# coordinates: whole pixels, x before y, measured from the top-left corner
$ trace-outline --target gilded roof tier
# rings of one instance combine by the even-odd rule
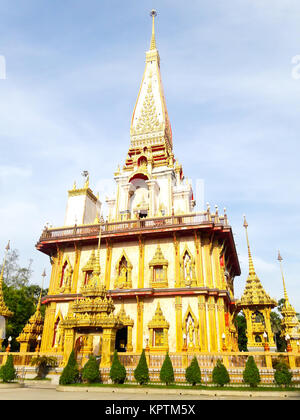
[[[267,294],[262,285],[260,280],[257,275],[255,271],[249,243],[248,234],[247,230],[248,226],[246,219],[244,219],[244,225],[246,232],[246,236],[248,251],[249,272],[244,292],[240,300],[237,301],[237,305],[242,307],[253,306],[268,306],[273,307],[277,306],[277,302]]]

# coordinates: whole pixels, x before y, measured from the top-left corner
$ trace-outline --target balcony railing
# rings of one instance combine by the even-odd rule
[[[135,220],[129,220],[117,222],[105,222],[100,224],[101,234],[106,235],[122,232],[129,232],[148,230],[156,230],[167,229],[170,227],[181,226],[185,227],[197,225],[213,224],[223,226],[227,226],[228,224],[226,213],[224,216],[219,216],[217,212],[213,214],[208,211],[204,212],[186,215],[181,215],[153,218],[146,218]],[[40,238],[40,242],[45,241],[74,237],[99,236],[99,224],[93,224],[91,225],[77,225],[59,228],[45,228]]]

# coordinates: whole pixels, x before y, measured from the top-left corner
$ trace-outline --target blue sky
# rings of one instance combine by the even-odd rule
[[[1,0],[0,53],[6,64],[6,79],[0,79],[0,195],[0,246],[3,251],[9,238],[13,247],[19,250],[21,263],[26,265],[30,257],[33,261],[33,282],[40,283],[43,267],[50,274],[49,258],[34,249],[46,220],[55,226],[63,225],[68,190],[75,180],[80,185],[82,169],[90,172],[91,187],[105,200],[105,193],[118,163],[123,163],[128,149],[130,120],[144,69],[145,51],[149,48],[151,28],[150,9],[156,8],[159,14],[156,20],[156,38],[161,60],[161,70],[168,111],[172,126],[175,155],[182,165],[186,176],[194,182],[198,179],[204,179],[204,201],[226,209],[234,232],[243,275],[235,280],[236,297],[241,296],[247,275],[247,253],[242,214],[247,217],[250,242],[256,270],[267,292],[277,299],[282,298],[282,285],[276,252],[281,251],[287,287],[291,303],[300,311],[299,271],[300,267],[300,187],[299,183],[300,79],[294,78],[292,58],[300,54],[300,2],[296,0],[195,1],[191,2],[155,0],[151,1],[92,0],[50,1],[16,0],[12,2]]]

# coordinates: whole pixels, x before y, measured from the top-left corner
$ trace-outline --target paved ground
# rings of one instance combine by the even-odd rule
[[[235,396],[225,397],[221,396],[195,395],[162,395],[157,394],[153,395],[137,394],[127,394],[107,392],[93,392],[92,390],[79,392],[62,392],[56,391],[56,385],[46,384],[26,384],[24,388],[8,389],[0,389],[0,400],[101,400],[114,401],[121,400],[125,401],[134,400],[141,400],[145,401],[158,400],[176,401],[183,400],[242,400],[246,397]],[[257,398],[250,397],[247,399],[274,400],[278,400],[278,398],[272,397],[267,398],[263,397]],[[299,397],[286,397],[281,400],[299,400]]]

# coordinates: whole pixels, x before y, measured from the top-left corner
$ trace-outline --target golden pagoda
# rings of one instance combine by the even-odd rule
[[[286,288],[285,282],[282,265],[282,258],[280,253],[278,250],[278,260],[280,264],[283,285],[284,295],[284,303],[282,307],[281,312],[282,317],[281,324],[282,329],[281,332],[281,336],[286,339],[287,345],[287,351],[299,351],[300,331],[300,323],[297,317],[296,311],[295,311],[294,307],[290,304]]]
[[[46,274],[44,269],[43,275],[42,273],[43,281],[42,286],[39,297],[38,302],[35,313],[32,315],[20,334],[15,340],[20,343],[20,352],[29,352],[36,351],[40,350],[40,342],[43,331],[44,321],[43,315],[41,313],[41,300],[44,281]]]
[[[82,189],[75,184],[68,194],[64,225],[60,227],[46,227],[36,245],[37,249],[50,257],[52,266],[48,295],[42,299],[46,306],[45,323],[41,346],[43,352],[56,352],[64,355],[65,362],[72,349],[85,358],[89,352],[101,358],[101,366],[108,366],[114,349],[125,353],[122,357],[129,359],[133,353],[140,354],[147,343],[150,351],[157,355],[166,351],[176,354],[186,350],[197,352],[221,352],[225,343],[228,350],[237,350],[237,337],[234,321],[235,310],[234,287],[235,277],[240,275],[240,268],[232,231],[225,210],[223,216],[217,209],[213,212],[208,204],[206,209],[196,212],[192,184],[185,178],[182,166],[174,157],[172,132],[161,79],[160,60],[155,37],[155,10],[151,13],[152,27],[150,47],[146,53],[145,68],[131,118],[129,147],[123,163],[116,162],[117,169],[114,173],[115,191],[111,196],[106,198],[107,210],[106,220],[99,221],[102,203],[89,186],[87,179]]]
[[[3,285],[4,271],[6,262],[7,254],[10,248],[10,243],[9,241],[6,247],[6,250],[2,266],[0,277],[0,348],[5,337],[6,335],[6,319],[12,317],[14,313],[10,311],[7,307],[4,300],[3,291]]]
[[[277,306],[277,302],[268,295],[264,289],[255,271],[250,248],[247,227],[248,229],[248,224],[244,216],[244,225],[246,233],[246,237],[248,250],[249,272],[244,292],[240,300],[237,301],[237,308],[243,311],[246,319],[247,329],[247,345],[248,351],[255,351],[267,349],[275,351],[275,344],[273,334],[271,327],[270,317],[271,309]]]

